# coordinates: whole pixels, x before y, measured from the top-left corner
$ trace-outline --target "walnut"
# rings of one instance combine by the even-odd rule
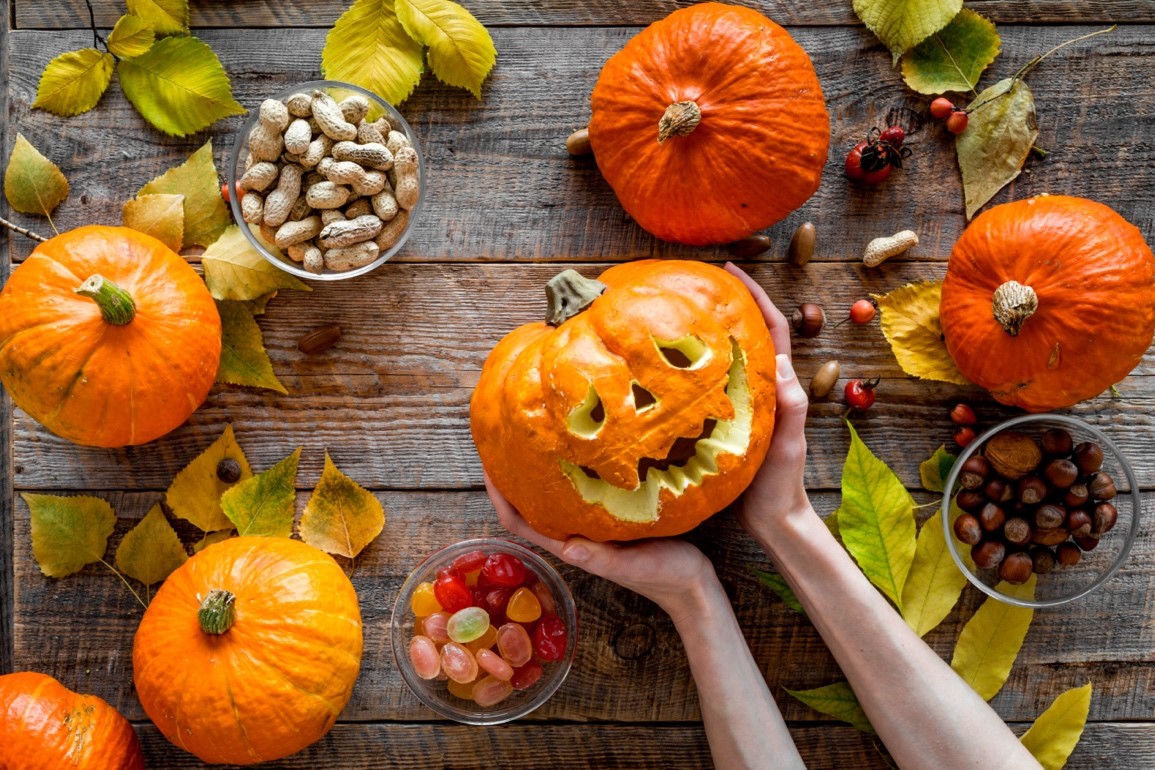
[[[1003,431],[990,439],[984,449],[984,455],[996,472],[1011,480],[1021,479],[1037,469],[1043,458],[1042,450],[1033,437],[1016,431]]]

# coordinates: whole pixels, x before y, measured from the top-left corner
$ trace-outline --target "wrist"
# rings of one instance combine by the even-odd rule
[[[753,540],[771,557],[775,557],[785,548],[790,548],[798,542],[798,538],[806,538],[815,526],[819,527],[828,532],[826,524],[806,499],[786,513],[777,514],[773,517],[747,515],[742,522]]]
[[[659,604],[671,618],[675,626],[680,630],[687,624],[700,624],[703,619],[713,615],[720,603],[728,606],[728,599],[718,577],[711,564],[707,564],[706,568],[680,591],[663,598]]]

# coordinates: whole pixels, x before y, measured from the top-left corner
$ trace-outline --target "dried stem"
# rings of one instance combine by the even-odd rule
[[[94,37],[94,47],[103,46],[107,52],[108,48],[106,41],[99,34],[97,28],[93,6],[90,0],[85,0],[86,5],[90,16],[90,27]]]
[[[1023,77],[1042,61],[1059,50],[1069,45],[1100,35],[1114,31],[1118,25],[1112,25],[1111,27],[1086,34],[1064,42],[1056,46],[1045,53],[1032,59],[1015,74],[1014,79],[1018,79]]]
[[[41,242],[46,242],[48,239],[25,228],[0,217],[0,224],[9,229],[31,239]]]
[[[143,608],[147,610],[148,605],[133,588],[123,574],[101,558],[100,563],[107,567],[111,571],[123,582],[133,596]]]

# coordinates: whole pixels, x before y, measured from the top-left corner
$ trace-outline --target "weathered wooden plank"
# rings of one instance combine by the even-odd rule
[[[1030,721],[1061,691],[1089,680],[1097,687],[1090,714],[1097,720],[1144,719],[1155,713],[1155,669],[1149,657],[1155,646],[1155,627],[1151,623],[1155,578],[1155,533],[1143,531],[1125,567],[1095,595],[1054,611],[1039,611],[1007,685],[992,703],[1005,720]],[[529,719],[639,723],[696,721],[700,716],[681,645],[667,617],[638,595],[571,567],[559,565],[578,603],[582,634],[574,667],[559,693]],[[116,577],[99,564],[61,581],[42,577],[31,554],[27,507],[17,500],[15,540],[16,592],[15,654],[20,666],[83,682],[135,720],[144,717],[131,686],[130,645],[142,610]],[[344,720],[427,720],[432,716],[403,686],[392,660],[388,623],[397,592],[407,573],[437,547],[471,536],[504,535],[483,492],[378,492],[387,512],[386,532],[358,558],[352,578],[361,598],[366,644],[359,683],[343,716]],[[690,536],[717,565],[753,652],[788,720],[810,721],[821,718],[781,691],[822,686],[843,677],[816,632],[806,619],[791,612],[751,575],[751,567],[768,568],[766,557],[726,513],[708,521]],[[969,587],[956,609],[926,639],[947,660],[962,626],[985,597]],[[108,551],[113,553],[121,537],[159,498],[158,493],[106,493],[121,519]],[[838,494],[814,494],[815,507],[826,516],[838,507]],[[298,496],[298,510],[303,509],[307,492]],[[193,542],[196,533],[185,531],[185,542]]]
[[[389,263],[373,274],[347,284],[318,284],[314,293],[282,292],[260,319],[274,368],[290,392],[289,396],[218,385],[204,406],[181,429],[144,447],[108,451],[79,447],[54,437],[17,409],[14,435],[16,483],[20,489],[165,489],[175,473],[230,422],[257,468],[267,468],[299,445],[306,447],[301,468],[306,476],[319,474],[326,447],[361,482],[373,488],[480,487],[481,476],[468,425],[469,399],[483,363],[493,345],[509,330],[542,316],[544,283],[561,265],[430,265]],[[794,340],[795,367],[805,382],[826,359],[841,360],[844,378],[882,376],[878,401],[868,413],[854,418],[865,440],[913,487],[918,487],[917,463],[942,443],[952,443],[948,407],[961,397],[974,405],[986,426],[1015,414],[976,389],[905,378],[876,324],[833,328],[834,320],[860,296],[943,275],[942,264],[909,262],[868,271],[860,265],[812,263],[802,270],[779,262],[746,265],[777,304],[788,311],[802,301],[818,301],[827,307],[832,324],[819,338]],[[1120,399],[1105,395],[1072,409],[1117,437],[1147,487],[1155,485],[1155,426],[1149,417],[1155,402],[1155,361],[1150,352],[1135,375],[1120,383]],[[833,396],[812,406],[809,427],[811,458],[806,481],[811,488],[838,488],[847,441],[840,386]],[[296,340],[313,327],[338,322],[345,334],[335,349],[309,357],[296,350]],[[591,277],[600,271],[597,265],[576,265]]]
[[[0,674],[10,672],[14,665],[12,640],[13,620],[13,580],[12,547],[13,509],[12,496],[12,405],[6,393],[0,387]],[[11,268],[11,261],[9,252],[10,232],[5,229],[0,234],[0,287],[5,283]],[[9,17],[6,6],[0,20],[0,72],[8,73],[8,33]],[[0,122],[0,147],[7,148],[7,120]],[[0,93],[0,114],[7,115],[7,88]],[[6,200],[0,202],[0,213],[8,217],[8,206]]]
[[[501,57],[480,104],[465,92],[437,84],[430,76],[403,108],[419,134],[428,162],[428,209],[398,260],[614,260],[652,256],[724,259],[725,250],[691,248],[658,242],[630,222],[591,159],[570,159],[563,148],[565,135],[588,121],[590,93],[602,63],[636,32],[628,28],[511,28],[494,30]],[[862,27],[805,27],[796,33],[815,61],[833,118],[831,152],[821,189],[802,209],[768,230],[775,243],[767,258],[782,259],[794,226],[809,218],[819,229],[819,260],[857,260],[870,238],[913,227],[924,239],[910,258],[942,261],[965,225],[960,180],[949,135],[936,122],[924,122],[927,99],[907,90],[885,51]],[[1155,173],[1155,157],[1142,116],[1155,110],[1155,72],[1148,64],[1155,49],[1155,27],[1129,26],[1089,43],[1060,50],[1029,76],[1038,107],[1039,144],[1050,151],[1046,158],[1031,158],[1023,175],[995,198],[999,202],[1044,192],[1080,194],[1107,202],[1147,232],[1155,222],[1155,187],[1133,181]],[[62,166],[74,186],[72,194],[55,219],[61,229],[92,222],[119,223],[121,204],[140,186],[211,137],[221,166],[241,118],[226,120],[209,131],[183,140],[167,139],[143,123],[115,84],[91,113],[65,120],[30,108],[42,67],[54,54],[91,43],[84,31],[57,33],[17,31],[11,35],[13,55],[11,124]],[[237,98],[250,108],[274,91],[316,75],[325,30],[221,30],[203,33],[232,74]],[[913,158],[878,190],[852,187],[841,173],[844,153],[872,127],[895,122],[906,126]],[[1011,27],[1003,29],[1003,52],[983,83],[1012,74],[1034,55],[1093,27]]]

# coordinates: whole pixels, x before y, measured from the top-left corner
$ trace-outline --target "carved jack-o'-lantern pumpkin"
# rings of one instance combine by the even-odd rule
[[[742,283],[722,269],[704,263],[650,260],[615,266],[591,282],[570,269],[548,284],[549,322],[526,324],[507,335],[489,355],[471,402],[472,431],[482,463],[494,483],[537,531],[558,539],[575,533],[600,541],[681,534],[732,502],[745,489],[765,457],[773,427],[775,402],[775,349],[759,309]]]

